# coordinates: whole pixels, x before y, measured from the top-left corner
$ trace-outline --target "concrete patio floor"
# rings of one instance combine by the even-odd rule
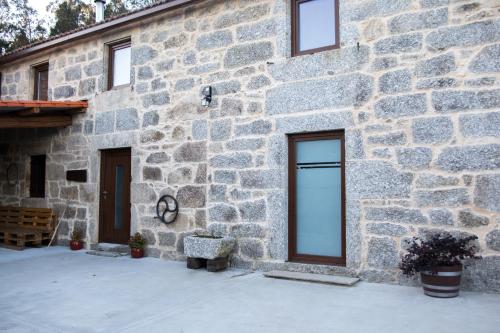
[[[186,270],[184,262],[173,262],[150,258],[135,260],[126,257],[112,258],[87,255],[84,251],[72,252],[59,246],[48,249],[28,249],[22,252],[0,249],[0,332],[146,332],[150,333],[159,332],[332,332],[500,332],[500,294],[463,293],[458,298],[446,300],[425,297],[419,288],[366,283],[359,283],[353,288],[264,278],[260,272],[251,273],[232,269],[222,273]]]

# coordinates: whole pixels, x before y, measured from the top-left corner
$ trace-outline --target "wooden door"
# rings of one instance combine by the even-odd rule
[[[99,241],[107,243],[126,244],[130,236],[130,215],[131,211],[130,196],[131,168],[131,152],[130,148],[121,149],[105,150],[101,151],[101,172],[100,195]]]

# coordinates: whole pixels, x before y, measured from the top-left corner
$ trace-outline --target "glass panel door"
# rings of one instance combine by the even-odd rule
[[[290,240],[292,244],[290,256],[291,260],[316,262],[345,263],[345,240],[343,185],[343,137],[335,133],[329,135],[323,133],[292,136],[290,139],[291,161],[290,177],[294,177],[290,180],[291,217]]]
[[[119,230],[123,228],[123,201],[124,175],[124,165],[116,165],[115,188],[115,216],[114,229]]]

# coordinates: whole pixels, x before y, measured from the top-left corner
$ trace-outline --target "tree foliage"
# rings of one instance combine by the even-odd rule
[[[28,5],[28,0],[0,0],[0,54],[7,52],[42,39],[46,37],[46,30],[44,27],[44,21],[37,16],[37,11]]]
[[[93,0],[53,0],[47,7],[50,14],[50,28],[46,29],[47,23],[39,17],[37,11],[28,5],[28,0],[0,0],[0,55],[4,53],[34,42],[41,40],[49,36],[53,36],[95,23],[95,6]],[[104,17],[107,18],[126,13],[130,11],[139,9],[153,4],[160,0],[107,0],[105,7]]]

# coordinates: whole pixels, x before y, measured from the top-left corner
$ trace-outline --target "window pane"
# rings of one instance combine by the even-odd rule
[[[342,201],[341,193],[342,189],[341,166],[341,140],[336,140],[298,141],[296,146],[297,158],[296,185],[296,199],[297,253],[302,254],[337,257],[342,257]]]
[[[114,229],[119,230],[123,228],[123,216],[122,211],[123,213],[124,179],[124,165],[116,165],[115,188],[115,216]]]
[[[311,0],[299,4],[299,36],[300,40],[299,50],[302,51],[309,50],[336,44],[335,27],[335,0]]]
[[[130,77],[131,55],[131,47],[120,49],[114,51],[114,59],[113,63],[114,67],[113,70],[113,86],[117,86],[131,83],[130,82]]]

